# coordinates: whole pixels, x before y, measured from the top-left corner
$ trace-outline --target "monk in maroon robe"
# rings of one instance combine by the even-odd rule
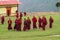
[[[43,16],[42,21],[42,28],[44,31],[47,24],[47,20],[45,16]]]
[[[22,20],[20,18],[17,23],[18,24],[17,29],[17,31],[21,31]]]
[[[8,24],[8,30],[11,30],[12,28],[12,21],[9,17]]]
[[[40,17],[38,18],[39,28],[41,28],[41,25],[42,21]]]
[[[37,28],[36,24],[37,20],[35,16],[34,15],[32,19],[33,25],[33,29]]]
[[[21,23],[22,25],[21,19],[17,18],[15,21],[15,25],[14,29],[18,30],[16,31],[21,31]]]
[[[16,11],[16,18],[20,17],[19,16],[18,11]]]
[[[28,26],[28,30],[30,30],[31,21],[29,17],[28,17],[27,21],[28,25],[26,26]]]
[[[24,26],[23,30],[26,31],[28,30],[28,24],[26,19],[24,19]]]
[[[16,18],[15,23],[14,30],[16,30],[18,24],[17,24],[19,20],[17,19],[19,18]]]
[[[21,19],[23,15],[21,11],[20,13],[20,17]]]
[[[7,10],[7,16],[10,16],[11,13],[10,10]]]
[[[4,24],[5,17],[3,15],[1,18],[1,24]]]
[[[52,25],[54,21],[52,17],[53,16],[50,16],[49,21],[49,28],[52,28]]]
[[[24,16],[26,16],[26,12],[24,12]]]

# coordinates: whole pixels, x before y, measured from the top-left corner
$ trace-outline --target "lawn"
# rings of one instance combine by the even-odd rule
[[[18,31],[20,32],[16,31],[13,30],[9,31],[8,32],[7,25],[7,21],[9,17],[7,17],[5,19],[5,24],[4,25],[0,24],[0,40],[60,40],[60,36],[51,36],[54,35],[60,34],[60,15],[51,15],[53,18],[54,18],[54,22],[53,27],[54,28],[50,29],[48,24],[46,27],[46,30],[44,32],[42,29],[38,29],[38,27],[37,25],[37,29],[33,30],[32,27],[32,23],[31,26],[31,30],[27,31],[23,32],[25,31]],[[10,17],[11,18],[13,22],[12,27],[14,27],[14,23],[15,17]],[[48,20],[50,16],[50,15],[46,15],[45,15],[48,21],[50,20]],[[32,16],[28,16],[30,17],[31,20],[32,18]],[[23,21],[24,19],[26,17],[23,17]],[[23,29],[23,25],[22,23],[22,27]],[[28,17],[27,15],[26,19]],[[36,16],[37,18],[39,17],[37,16]],[[42,17],[41,15],[40,17]],[[48,23],[49,25],[49,22]],[[37,24],[38,24],[38,23],[37,22]]]

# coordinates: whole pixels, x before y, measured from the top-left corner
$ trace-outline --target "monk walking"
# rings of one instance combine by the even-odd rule
[[[19,19],[17,18],[16,17],[14,29],[15,31],[16,29],[17,28]]]
[[[39,25],[38,23],[39,27],[40,29],[41,27],[42,19],[39,17],[38,20]]]
[[[18,18],[19,17],[18,10],[16,12],[16,18]]]
[[[49,21],[49,28],[52,28],[52,25],[54,21],[52,17],[53,16],[50,16]]]
[[[37,20],[35,16],[34,15],[32,19],[33,25],[33,29],[37,28],[36,24]]]
[[[23,30],[26,31],[28,30],[28,25],[27,27],[28,24],[26,18],[24,18],[24,26]]]
[[[45,16],[43,16],[42,21],[42,28],[44,31],[47,24],[47,20]]]
[[[28,26],[28,30],[30,30],[31,21],[29,17],[28,16],[27,21],[28,25],[26,26]]]
[[[21,17],[18,21],[18,25],[17,30],[20,31],[21,31],[22,20]]]
[[[23,15],[21,11],[20,13],[20,17],[21,19]]]
[[[24,12],[24,16],[26,16],[26,12]]]
[[[1,24],[4,24],[5,18],[3,15],[1,18]]]
[[[8,30],[12,30],[12,21],[9,17],[8,24]]]

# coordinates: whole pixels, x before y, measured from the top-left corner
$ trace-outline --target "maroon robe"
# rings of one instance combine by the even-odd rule
[[[16,30],[18,23],[17,25],[18,19],[15,20],[14,30]]]
[[[24,12],[24,16],[26,16],[26,12]]]
[[[7,16],[10,16],[11,13],[10,10],[7,10]]]
[[[44,31],[47,24],[47,20],[45,16],[43,16],[42,21],[42,28]]]
[[[33,29],[37,28],[36,24],[37,20],[36,17],[33,17],[32,19],[33,25]]]
[[[16,31],[21,31],[21,25],[22,23],[20,19],[16,19],[15,21],[15,25],[14,29],[18,30]]]
[[[39,24],[39,28],[41,28],[41,23],[42,21],[40,17],[39,16],[38,22]]]
[[[16,11],[16,18],[20,17],[19,16],[18,11]]]
[[[20,18],[17,23],[18,25],[16,29],[17,31],[21,31],[22,20]]]
[[[1,24],[4,24],[4,21],[5,19],[3,15],[1,18]]]
[[[54,21],[52,17],[50,15],[49,22],[49,28],[52,28],[53,21]]]
[[[27,21],[28,25],[26,26],[28,26],[28,30],[30,30],[30,27],[31,21],[28,17]]]
[[[22,16],[22,12],[20,12],[20,18],[22,18],[23,14]]]
[[[27,20],[24,20],[24,26],[23,30],[26,31],[28,30],[28,25]]]
[[[12,28],[11,24],[12,26],[12,20],[9,19],[8,22],[8,30],[11,30]]]

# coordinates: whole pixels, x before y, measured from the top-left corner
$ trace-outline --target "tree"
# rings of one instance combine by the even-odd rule
[[[58,2],[57,1],[56,6],[59,12],[60,5],[60,2]]]

